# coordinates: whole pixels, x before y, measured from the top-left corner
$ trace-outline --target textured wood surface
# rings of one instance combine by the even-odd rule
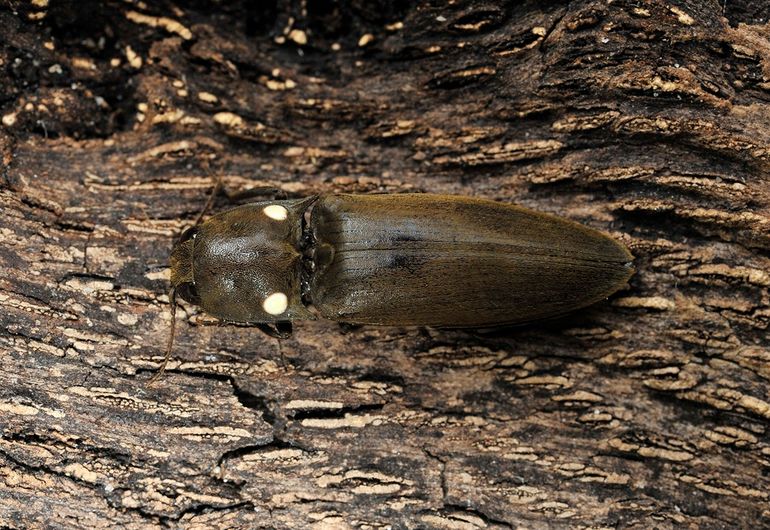
[[[0,415],[0,526],[14,528],[311,528],[758,528],[770,526],[770,24],[766,2],[704,0],[529,2],[287,2],[276,0],[256,9],[247,2],[4,2],[0,8]],[[556,213],[611,233],[632,248],[638,273],[614,298],[556,323],[486,335],[456,331],[365,327],[343,334],[333,322],[297,324],[292,339],[277,341],[248,328],[220,326],[188,304],[177,313],[177,341],[169,371],[156,386],[144,386],[161,361],[169,326],[167,261],[173,240],[201,211],[214,174],[232,190],[274,185],[290,193],[430,191],[488,197]]]

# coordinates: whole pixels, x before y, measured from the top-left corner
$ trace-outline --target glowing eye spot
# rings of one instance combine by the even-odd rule
[[[279,315],[285,312],[288,306],[288,299],[286,294],[280,292],[276,292],[269,295],[264,301],[262,305],[263,309],[269,314],[274,315]]]
[[[280,221],[286,220],[288,213],[287,209],[285,207],[278,205],[268,205],[263,209],[263,213],[270,218],[275,220]]]

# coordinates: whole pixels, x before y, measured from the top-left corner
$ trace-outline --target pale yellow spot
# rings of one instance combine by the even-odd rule
[[[129,11],[125,15],[129,20],[138,24],[147,25],[153,27],[160,27],[171,33],[176,34],[186,40],[192,39],[192,32],[178,21],[165,17],[156,17],[147,15],[134,11]]]
[[[214,121],[222,125],[226,125],[232,127],[239,127],[243,125],[244,121],[241,117],[236,114],[229,112],[221,112],[214,115]]]
[[[680,23],[690,26],[694,24],[695,20],[687,13],[683,10],[675,6],[670,6],[669,10],[676,15]]]
[[[117,320],[122,324],[128,326],[132,326],[136,324],[138,320],[138,316],[128,313],[123,313],[117,316]]]
[[[215,95],[208,92],[201,92],[199,93],[198,94],[198,99],[204,102],[213,104],[218,102],[218,98]]]
[[[358,46],[360,47],[364,47],[373,42],[375,38],[374,35],[370,34],[363,34],[365,35],[361,36],[358,42]]]
[[[307,34],[303,31],[298,29],[294,29],[289,32],[288,37],[290,39],[299,45],[306,45],[308,41]]]
[[[0,403],[0,412],[7,412],[12,414],[28,416],[32,415],[36,415],[40,412],[38,409],[32,406],[18,404],[10,402],[8,403]]]
[[[285,312],[288,306],[288,299],[285,293],[277,292],[276,293],[270,294],[264,301],[262,305],[264,310],[269,314],[274,315],[279,315]]]
[[[286,220],[288,213],[287,209],[282,206],[276,204],[267,206],[263,209],[263,213],[270,218],[278,221],[282,221]]]
[[[2,117],[2,122],[6,127],[10,127],[14,125],[16,123],[17,119],[17,115],[14,113],[10,113],[5,115]]]
[[[91,59],[77,57],[72,59],[72,67],[87,70],[94,70],[97,68],[95,63]]]
[[[131,67],[135,69],[140,69],[143,63],[142,59],[130,46],[125,47],[125,55],[128,62]]]

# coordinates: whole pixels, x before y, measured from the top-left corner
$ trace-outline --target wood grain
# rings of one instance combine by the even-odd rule
[[[10,528],[757,528],[770,525],[770,295],[770,11],[762,2],[701,0],[530,2],[315,2],[275,0],[257,9],[246,2],[33,2],[5,1],[0,8],[0,395],[0,525]],[[219,326],[187,304],[177,313],[178,338],[169,372],[155,387],[144,385],[160,364],[168,331],[168,258],[173,240],[200,212],[216,174],[232,190],[271,185],[293,194],[429,191],[492,198],[562,215],[611,234],[633,249],[637,272],[625,291],[581,314],[546,325],[488,335],[430,329],[365,327],[344,334],[329,321],[299,324],[292,339],[277,341],[248,328]]]

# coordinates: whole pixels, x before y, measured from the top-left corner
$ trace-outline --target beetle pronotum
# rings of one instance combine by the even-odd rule
[[[568,220],[512,205],[468,197],[425,194],[398,194],[390,195],[327,195],[295,200],[266,201],[247,204],[219,214],[186,231],[173,250],[171,258],[172,307],[175,303],[174,293],[223,321],[254,324],[274,336],[293,321],[321,317],[351,324],[408,325],[466,328],[492,327],[552,318],[604,299],[625,284],[632,273],[632,256],[624,246],[602,233]]]

